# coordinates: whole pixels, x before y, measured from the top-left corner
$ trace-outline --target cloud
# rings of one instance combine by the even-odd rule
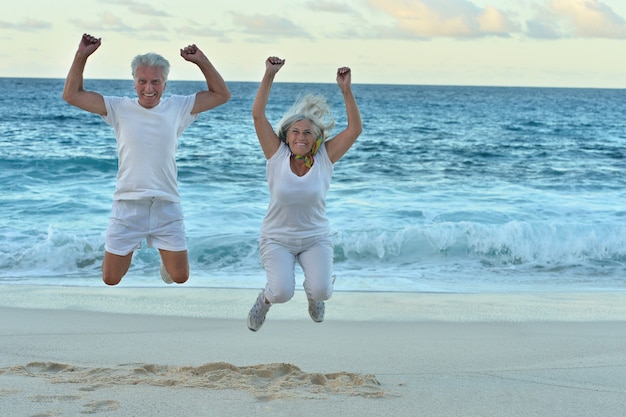
[[[202,24],[195,22],[191,22],[177,29],[177,32],[196,37],[205,38],[218,38],[222,42],[228,42],[227,36],[228,32],[220,29],[216,29],[214,25],[208,24],[206,23]]]
[[[70,19],[71,23],[80,28],[89,27],[92,34],[101,31],[131,32],[135,32],[137,30],[125,24],[121,18],[111,13],[107,12],[101,15],[101,19],[97,21],[88,22],[76,19]]]
[[[519,27],[503,12],[493,7],[487,7],[481,8],[466,0],[369,0],[369,5],[383,12],[394,20],[396,36],[425,38],[438,37],[452,37],[457,38],[495,36],[508,36],[513,32],[519,31]]]
[[[559,27],[555,25],[553,19],[546,19],[544,14],[544,17],[531,20],[527,21],[527,26],[526,33],[529,37],[533,38],[542,39],[557,39],[563,36]]]
[[[51,23],[43,21],[27,18],[18,23],[13,23],[4,21],[0,21],[0,29],[8,29],[21,31],[28,32],[34,32],[42,30],[47,30],[52,27]]]
[[[305,7],[310,10],[315,11],[325,12],[340,13],[350,14],[355,13],[354,9],[350,6],[346,4],[327,0],[313,0],[305,3]]]
[[[160,22],[156,20],[152,20],[152,21],[146,23],[142,25],[142,26],[138,29],[142,31],[153,32],[157,32],[161,33],[166,32],[168,31],[168,27],[167,27]]]
[[[535,18],[527,22],[527,35],[535,38],[562,38],[566,37],[626,39],[626,21],[609,7],[598,0],[551,0],[546,6],[539,8]]]
[[[134,14],[165,17],[170,15],[164,11],[155,9],[150,3],[145,3],[139,2],[132,0],[103,0],[100,2],[109,5],[117,5],[124,6],[128,7],[129,11]]]
[[[273,15],[261,15],[257,14],[252,16],[238,13],[232,13],[235,24],[241,27],[243,32],[257,36],[267,42],[267,38],[311,38],[310,34],[288,19],[281,16]]]

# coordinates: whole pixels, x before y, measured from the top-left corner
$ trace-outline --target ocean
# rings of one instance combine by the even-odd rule
[[[326,205],[335,244],[336,291],[419,292],[612,291],[626,289],[626,90],[610,89],[527,88],[356,84],[353,88],[362,113],[364,129],[356,144],[336,166]],[[96,116],[71,107],[62,100],[63,79],[0,78],[0,284],[103,286],[100,274],[104,241],[117,169],[116,144],[112,129]],[[259,257],[257,237],[268,202],[264,158],[252,126],[251,109],[258,82],[228,82],[233,97],[226,105],[205,113],[182,134],[178,152],[179,183],[188,237],[191,277],[185,287],[261,288],[266,281]],[[337,121],[336,133],[346,125],[341,95],[336,84],[275,83],[267,113],[273,125],[301,92],[321,93],[328,98]],[[160,280],[158,251],[145,247],[136,252],[129,272],[119,286],[154,287],[166,285]],[[131,80],[86,80],[85,88],[107,95],[135,95]],[[204,87],[203,81],[168,81],[168,94],[190,94]]]

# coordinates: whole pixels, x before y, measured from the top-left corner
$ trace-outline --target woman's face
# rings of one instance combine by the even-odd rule
[[[311,151],[316,139],[312,122],[306,119],[304,120],[300,120],[292,124],[288,131],[287,130],[286,142],[290,148],[292,153],[299,156],[305,155]]]

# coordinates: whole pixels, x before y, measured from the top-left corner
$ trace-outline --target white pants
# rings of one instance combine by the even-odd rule
[[[265,297],[271,304],[288,302],[293,296],[295,289],[295,262],[298,261],[304,273],[304,288],[308,298],[317,301],[323,301],[331,298],[334,280],[332,271],[334,250],[332,240],[328,235],[303,239],[292,239],[284,240],[268,238],[260,238],[260,252],[262,263],[266,273],[267,281],[265,289]]]

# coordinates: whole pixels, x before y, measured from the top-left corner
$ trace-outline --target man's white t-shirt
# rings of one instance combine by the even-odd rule
[[[180,203],[180,196],[178,191],[176,157],[178,138],[189,125],[198,118],[198,114],[192,115],[191,111],[195,102],[195,95],[184,96],[176,95],[161,99],[158,105],[149,109],[141,106],[137,98],[104,96],[107,114],[101,118],[114,128],[118,149],[118,169],[117,182],[114,200],[134,200],[146,198],[156,198]]]
[[[267,237],[281,239],[296,238],[300,239],[328,234],[330,230],[329,222],[325,213],[326,198],[333,171],[333,165],[327,153],[325,144],[321,145],[315,156],[314,163],[308,172],[301,177],[293,173],[290,166],[290,148],[282,143],[266,164],[266,173],[270,196],[269,206],[261,228],[261,238]]]

